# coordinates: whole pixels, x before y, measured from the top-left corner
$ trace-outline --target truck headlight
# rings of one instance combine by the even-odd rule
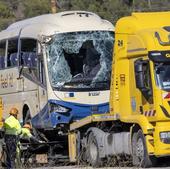
[[[51,103],[49,105],[49,109],[50,113],[55,112],[62,113],[66,113],[70,111],[70,109],[57,104]]]
[[[160,138],[161,142],[168,144],[170,144],[170,131],[166,131],[168,132],[160,132]]]

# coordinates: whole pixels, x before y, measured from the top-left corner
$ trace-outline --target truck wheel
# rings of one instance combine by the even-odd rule
[[[133,134],[132,139],[132,151],[133,165],[140,167],[144,167],[145,168],[150,167],[156,164],[156,158],[153,156],[149,156],[147,150],[146,145],[145,138],[143,134],[142,130],[138,130],[138,132]]]
[[[100,167],[102,164],[102,160],[99,156],[99,148],[98,141],[93,132],[92,131],[89,135],[87,145],[88,143],[87,148],[87,152],[86,157],[87,155],[87,160],[90,164],[92,167]]]

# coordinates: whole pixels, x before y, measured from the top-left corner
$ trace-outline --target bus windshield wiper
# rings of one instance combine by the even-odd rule
[[[69,82],[65,82],[64,85],[68,85],[81,84],[90,84],[92,82],[92,78],[91,80],[83,79],[76,79],[78,80],[73,80]]]

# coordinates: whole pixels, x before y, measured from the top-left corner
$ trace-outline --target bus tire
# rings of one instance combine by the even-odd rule
[[[136,167],[141,167],[146,168],[151,167],[156,165],[156,158],[153,156],[149,156],[147,151],[145,138],[141,129],[137,131],[138,132],[133,133],[132,140],[132,159],[133,165],[138,166]]]
[[[25,111],[24,114],[23,124],[30,123],[31,119],[31,117],[30,110],[28,108],[25,114]]]
[[[102,166],[102,160],[99,156],[99,147],[97,137],[96,138],[93,132],[90,132],[89,137],[88,135],[87,146],[87,150],[86,154],[87,160],[92,167],[98,167]]]

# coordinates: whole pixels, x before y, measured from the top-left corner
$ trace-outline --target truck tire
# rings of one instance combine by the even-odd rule
[[[145,138],[141,129],[139,130],[137,131],[139,132],[134,133],[132,137],[132,157],[133,165],[140,167],[146,168],[150,167],[155,166],[156,162],[156,158],[153,156],[149,156],[147,150],[146,145]]]
[[[87,146],[87,150],[86,154],[87,160],[92,167],[100,167],[102,164],[102,160],[99,156],[99,148],[98,141],[93,132],[90,132],[89,136],[88,137]]]

